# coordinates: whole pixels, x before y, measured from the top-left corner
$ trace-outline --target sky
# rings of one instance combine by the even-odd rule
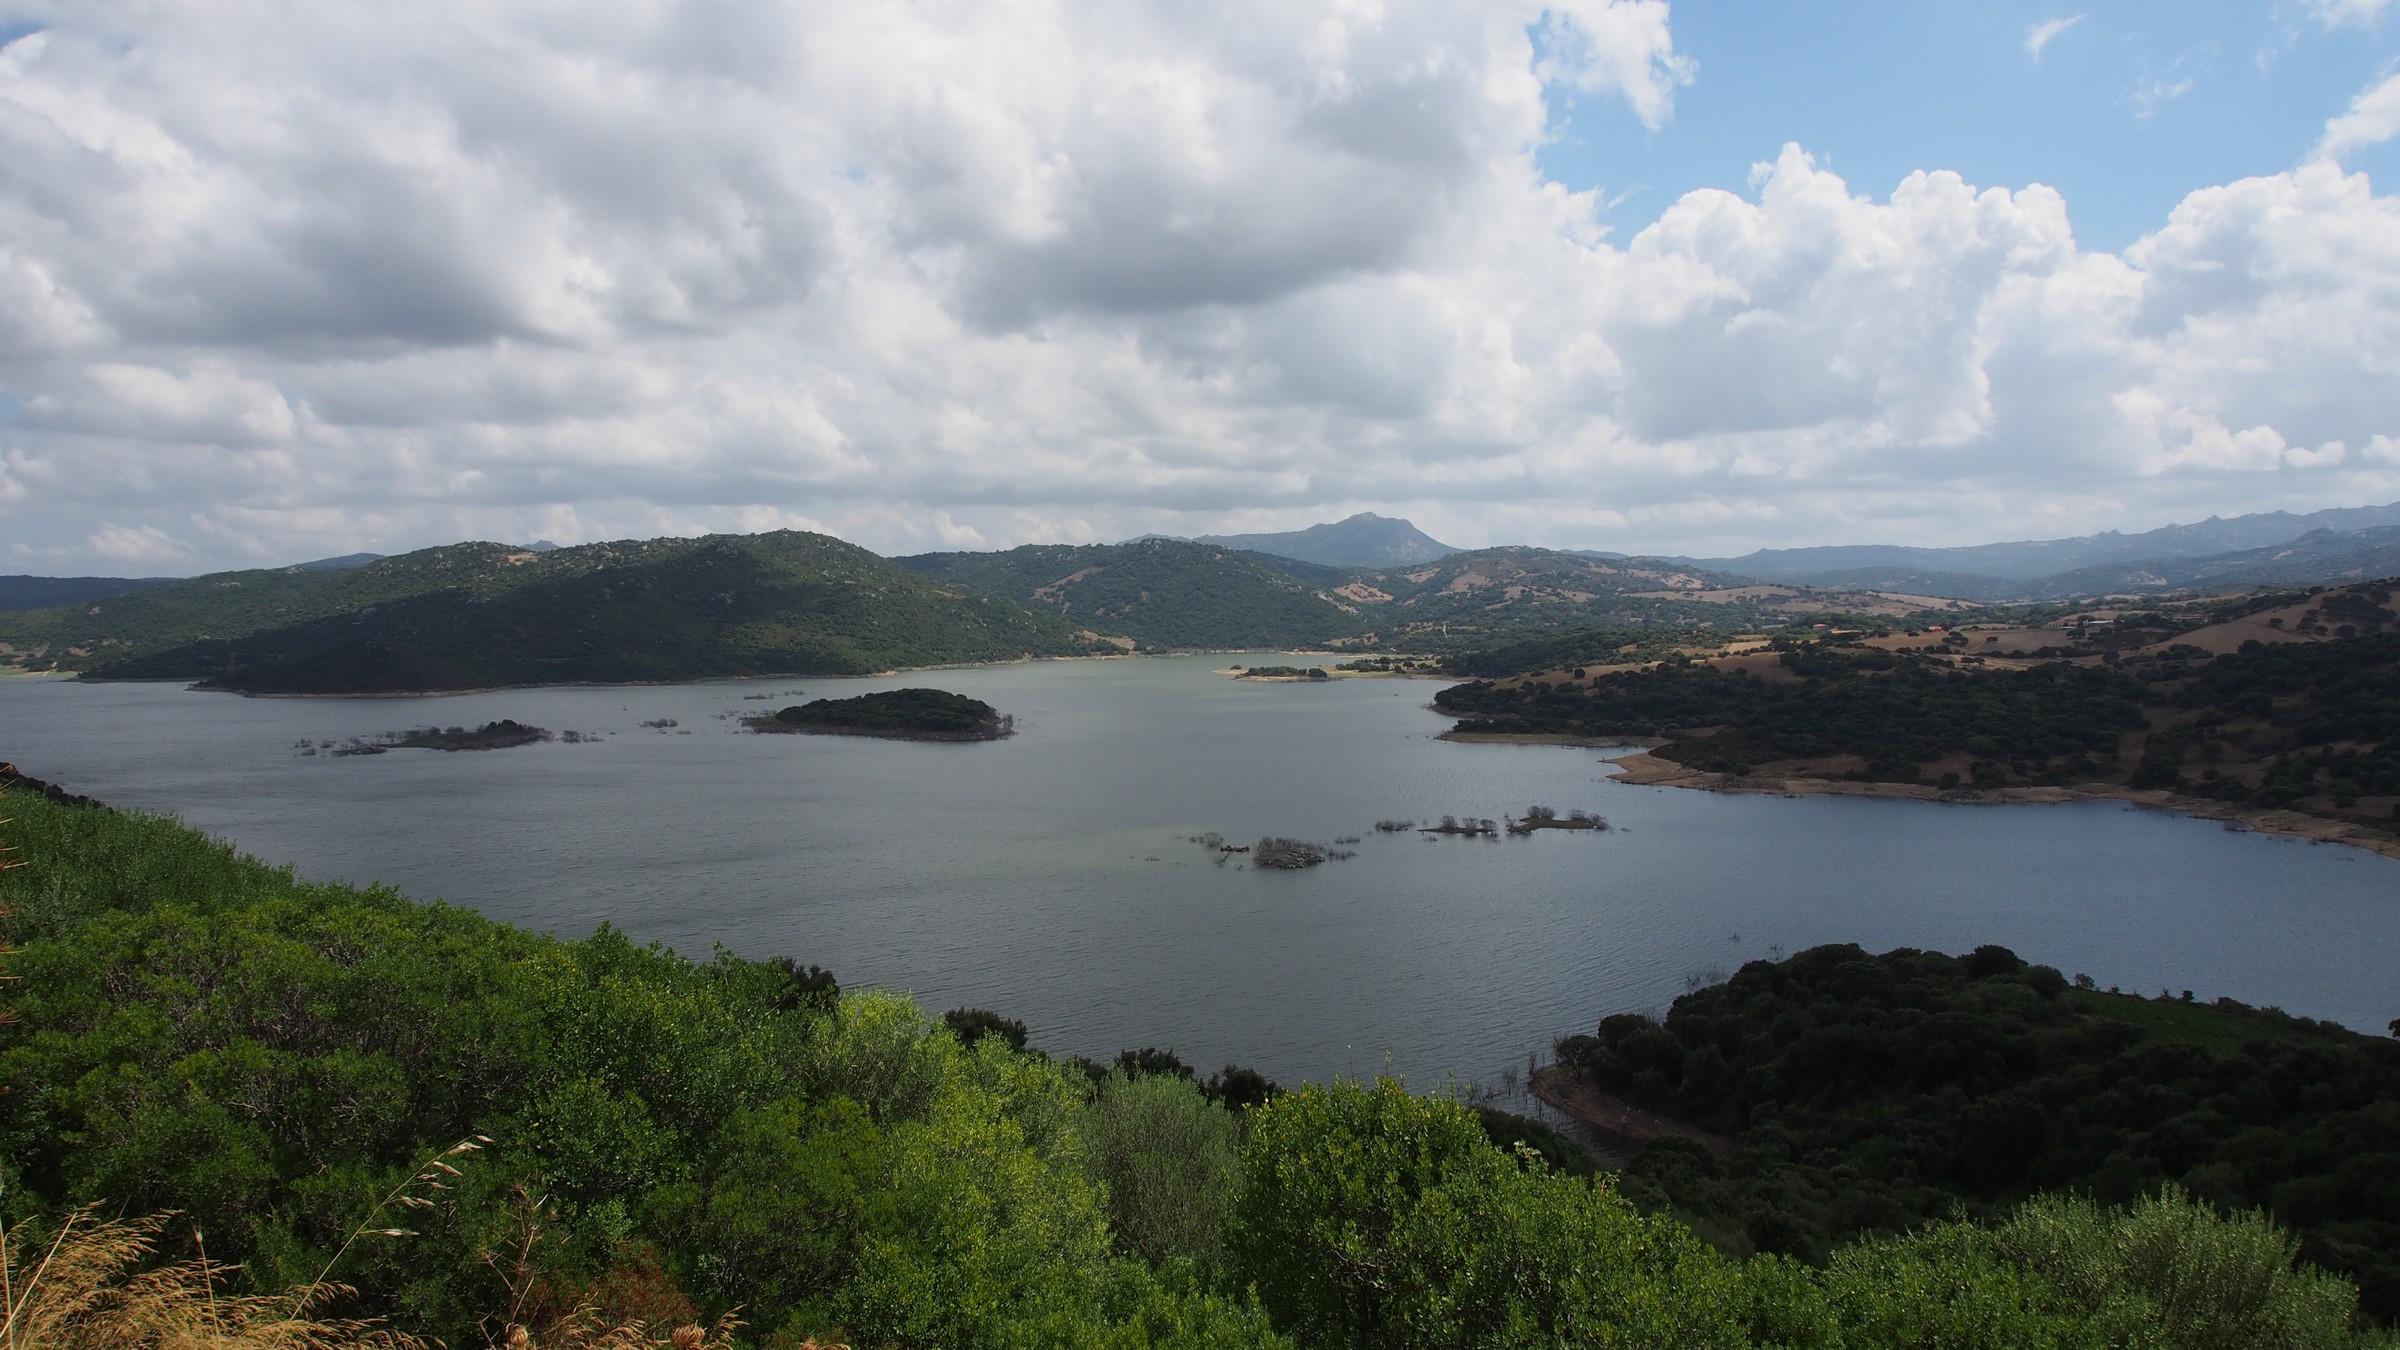
[[[1366,510],[1407,517],[1453,545],[1520,543],[1703,555],[1834,542],[1966,543],[2400,500],[2400,198],[2400,26],[2400,0],[1755,5],[1249,0],[1205,6],[1125,0],[631,0],[599,10],[548,0],[433,0],[376,8],[254,0],[0,0],[0,571],[174,575],[475,539],[558,542],[783,528],[821,529],[885,553],[1293,528]]]

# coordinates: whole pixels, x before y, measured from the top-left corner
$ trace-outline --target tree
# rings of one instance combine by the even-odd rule
[[[1028,1038],[1028,1029],[1023,1021],[1004,1017],[991,1010],[961,1007],[943,1014],[942,1022],[963,1045],[971,1046],[986,1036],[995,1036],[1014,1050],[1024,1051]]]
[[[1253,1283],[1269,1312],[1303,1344],[1447,1347],[1463,1345],[1737,1345],[1735,1269],[1672,1220],[1646,1220],[1612,1189],[1552,1172],[1528,1149],[1511,1154],[1492,1147],[1475,1115],[1453,1100],[1414,1097],[1388,1076],[1369,1086],[1352,1083],[1300,1087],[1253,1113],[1229,1241],[1236,1276]]]
[[[1227,1109],[1236,1111],[1263,1104],[1281,1093],[1281,1087],[1258,1070],[1229,1064],[1208,1079],[1201,1089],[1211,1101]]]
[[[1117,1069],[1100,1083],[1085,1123],[1087,1171],[1105,1187],[1118,1242],[1128,1253],[1155,1262],[1183,1256],[1211,1269],[1221,1261],[1224,1227],[1237,1167],[1235,1117],[1213,1105],[1189,1079],[1168,1075],[1133,1075]]]

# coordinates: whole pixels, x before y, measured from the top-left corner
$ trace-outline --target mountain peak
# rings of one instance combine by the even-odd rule
[[[1380,567],[1429,562],[1460,551],[1427,535],[1405,519],[1384,517],[1371,512],[1359,512],[1338,522],[1317,524],[1298,531],[1200,537],[1196,542],[1263,553],[1305,562],[1338,567]]]

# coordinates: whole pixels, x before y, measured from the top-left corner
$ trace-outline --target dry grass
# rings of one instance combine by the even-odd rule
[[[0,1350],[433,1350],[439,1343],[414,1337],[373,1318],[322,1317],[317,1310],[355,1293],[345,1285],[322,1282],[274,1294],[234,1294],[225,1286],[238,1267],[215,1263],[205,1255],[160,1265],[159,1246],[171,1215],[110,1220],[87,1208],[70,1212],[46,1241],[28,1241],[21,1231],[0,1233],[0,1297],[5,1297],[5,1314],[0,1316]],[[636,1321],[607,1325],[588,1298],[566,1313],[530,1325],[514,1320],[521,1309],[513,1306],[489,1344],[496,1350],[729,1350],[740,1320],[729,1315],[712,1326],[689,1325],[655,1332]],[[847,1350],[810,1342],[818,1350]]]
[[[514,1207],[519,1235],[508,1257],[487,1250],[483,1258],[509,1292],[509,1305],[491,1342],[496,1350],[728,1350],[742,1321],[730,1312],[709,1327],[686,1323],[660,1335],[638,1317],[611,1322],[601,1315],[597,1299],[587,1292],[575,1298],[561,1311],[544,1311],[556,1299],[536,1270],[533,1255],[543,1236],[542,1221],[552,1215],[546,1199],[518,1187]],[[827,1345],[817,1350],[847,1350]]]
[[[425,1343],[368,1319],[320,1318],[312,1310],[349,1292],[343,1286],[323,1284],[273,1295],[235,1295],[221,1287],[233,1268],[212,1263],[205,1255],[166,1265],[154,1264],[168,1215],[107,1220],[84,1208],[68,1214],[48,1243],[26,1244],[12,1231],[0,1244],[0,1291],[7,1299],[0,1340],[9,1350],[405,1350],[416,1350]]]

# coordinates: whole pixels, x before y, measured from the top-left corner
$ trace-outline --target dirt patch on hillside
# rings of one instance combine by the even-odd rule
[[[1692,1141],[1720,1155],[1730,1153],[1734,1142],[1728,1137],[1685,1122],[1639,1108],[1623,1098],[1604,1091],[1565,1065],[1551,1064],[1534,1071],[1529,1088],[1538,1099],[1598,1131],[1629,1142],[1644,1143],[1671,1138]]]

